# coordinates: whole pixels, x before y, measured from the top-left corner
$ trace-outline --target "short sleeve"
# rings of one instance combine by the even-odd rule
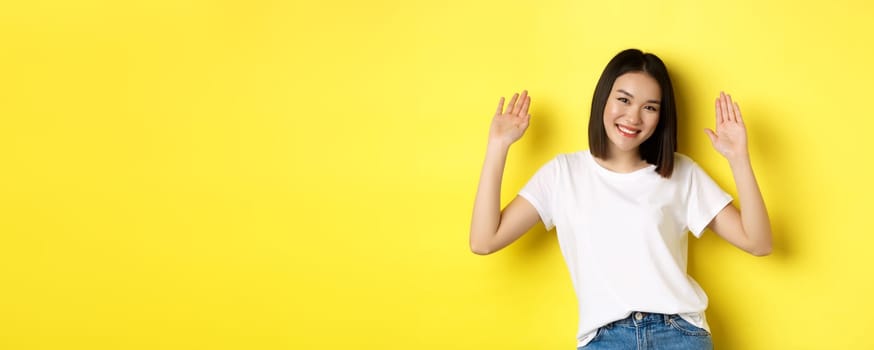
[[[691,165],[689,190],[687,200],[687,209],[686,218],[689,229],[695,237],[700,238],[704,230],[721,210],[732,201],[732,196],[722,190],[708,174],[699,166],[695,163],[690,161]]]
[[[519,196],[523,197],[535,207],[547,231],[551,230],[554,227],[553,216],[555,193],[558,182],[559,166],[559,157],[557,157],[542,166],[519,192]]]

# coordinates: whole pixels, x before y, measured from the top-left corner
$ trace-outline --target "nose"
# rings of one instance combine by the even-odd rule
[[[641,118],[640,113],[641,113],[639,109],[630,109],[627,114],[627,118],[628,122],[633,124],[637,124],[641,123]]]

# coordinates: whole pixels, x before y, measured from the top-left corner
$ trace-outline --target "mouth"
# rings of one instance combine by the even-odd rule
[[[615,124],[617,130],[621,136],[632,138],[634,137],[641,132],[641,130],[636,129],[617,124]]]

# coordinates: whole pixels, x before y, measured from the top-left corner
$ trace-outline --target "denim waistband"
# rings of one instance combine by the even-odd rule
[[[609,328],[616,326],[633,327],[638,327],[657,323],[668,324],[671,319],[680,317],[675,314],[666,314],[642,312],[630,312],[630,315],[623,319],[618,320],[606,325]]]

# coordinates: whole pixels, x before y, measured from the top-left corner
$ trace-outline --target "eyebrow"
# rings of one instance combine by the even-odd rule
[[[618,89],[617,91],[625,94],[632,98],[634,98],[634,96],[628,92],[622,89]],[[647,103],[654,103],[659,104],[662,102],[658,100],[648,100]]]

